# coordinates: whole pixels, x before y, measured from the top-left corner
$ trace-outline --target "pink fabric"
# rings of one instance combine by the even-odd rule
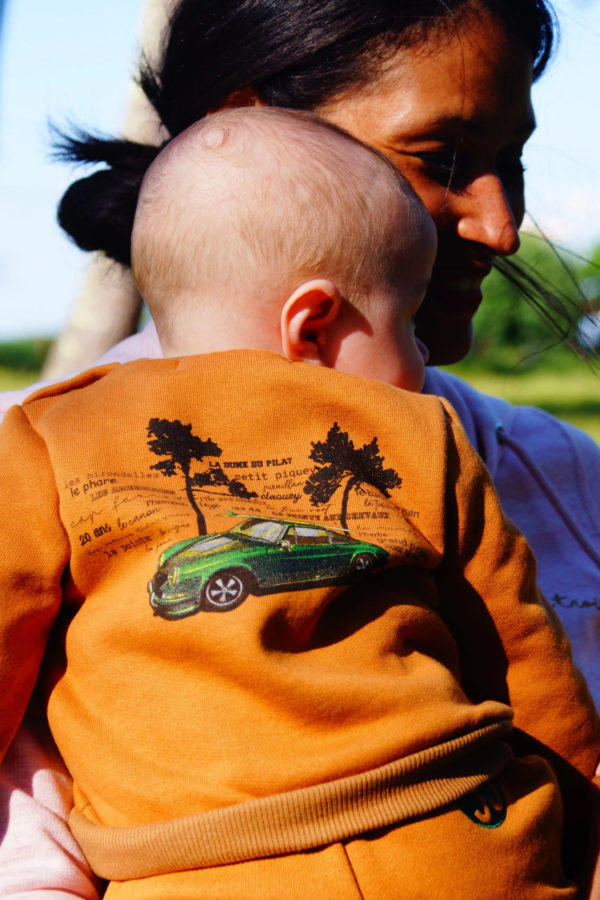
[[[37,726],[32,722],[23,724],[4,761],[0,778],[0,795],[2,838],[0,845],[0,896],[5,900],[37,900],[57,900],[61,898],[81,898],[85,900],[97,900],[101,895],[101,884],[92,874],[82,852],[69,831],[67,820],[72,804],[71,782],[47,733],[37,734]]]

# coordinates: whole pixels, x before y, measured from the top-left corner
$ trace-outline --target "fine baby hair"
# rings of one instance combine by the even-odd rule
[[[429,215],[410,186],[386,158],[341,130],[312,115],[273,108],[226,109],[195,124],[168,145],[151,166],[142,185],[132,236],[132,265],[134,277],[159,326],[201,303],[203,307],[225,304],[232,306],[235,300],[250,304],[270,300],[282,302],[301,282],[318,277],[331,279],[345,298],[359,308],[373,286],[400,283]]]

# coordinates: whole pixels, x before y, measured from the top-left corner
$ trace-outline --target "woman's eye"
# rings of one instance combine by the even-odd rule
[[[459,191],[465,190],[478,173],[489,171],[477,157],[470,154],[458,142],[430,150],[396,151],[399,156],[418,161],[422,170],[427,177],[448,189]],[[502,181],[509,183],[518,183],[522,181],[525,168],[521,157],[522,147],[506,151],[497,157],[495,166],[492,165],[491,171],[495,171]]]
[[[449,176],[457,169],[458,155],[456,151],[445,151],[432,151],[416,153],[414,154],[429,170],[442,172]]]
[[[477,166],[466,158],[457,149],[453,151],[430,151],[414,154],[422,163],[429,178],[442,184],[446,187],[461,191],[467,187],[477,170]],[[496,166],[497,173],[502,181],[511,182],[518,182],[522,181],[525,170],[521,155],[498,160]]]
[[[400,150],[390,145],[389,152],[395,157],[407,160],[409,164],[416,161],[433,177],[448,180],[456,170],[458,161],[458,147],[454,145],[444,145],[437,149],[425,150]]]

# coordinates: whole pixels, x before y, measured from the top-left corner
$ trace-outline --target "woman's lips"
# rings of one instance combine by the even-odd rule
[[[447,288],[451,291],[457,293],[471,293],[481,288],[482,277],[473,277],[471,278],[447,279],[445,283]]]
[[[480,269],[475,273],[464,273],[435,271],[427,293],[426,300],[447,318],[472,318],[481,303],[482,297],[481,285],[483,280],[490,271],[491,266]]]

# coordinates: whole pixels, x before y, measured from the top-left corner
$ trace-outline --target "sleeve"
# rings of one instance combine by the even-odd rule
[[[449,438],[447,458],[447,509],[445,554],[440,573],[444,615],[459,647],[463,687],[472,700],[495,699],[508,703],[515,712],[515,727],[589,779],[594,775],[600,752],[600,722],[583,677],[573,665],[570,646],[557,617],[540,593],[536,580],[536,559],[521,532],[504,515],[487,470],[471,447],[453,412],[449,412]]]
[[[85,369],[90,369],[113,363],[123,363],[142,358],[162,358],[162,352],[154,324],[151,320],[144,326],[143,330],[123,340],[111,348],[97,360]],[[37,391],[52,385],[53,381],[40,381],[24,388],[6,391],[0,391],[0,422],[11,406],[23,403],[26,399]],[[63,374],[55,383],[74,377],[76,372]]]
[[[469,444],[464,432],[450,411],[447,462],[447,510],[445,555],[440,570],[440,592],[444,616],[458,646],[463,688],[474,703],[488,698],[506,702],[513,708],[515,729],[508,739],[518,756],[533,754],[545,757],[552,765],[559,782],[564,810],[563,851],[565,864],[574,875],[587,865],[585,855],[596,819],[597,791],[592,782],[600,752],[600,722],[583,677],[573,664],[570,646],[558,618],[537,587],[535,556],[522,534],[504,515],[487,470]]]
[[[0,392],[0,422],[10,408],[15,405],[21,403],[32,393],[38,389],[45,386],[45,382],[39,382],[25,388]]]
[[[60,521],[57,492],[45,443],[31,425],[21,407],[12,407],[0,428],[0,595],[0,757],[4,756],[22,719],[36,681],[50,628],[59,610],[61,601],[61,576],[68,562],[69,550],[68,539]]]
[[[0,812],[2,835],[0,846],[0,894],[3,898],[68,897],[98,900],[100,887],[70,832],[67,821],[72,804],[72,786],[42,717],[34,717],[32,711],[9,748],[36,681],[48,634],[61,602],[60,577],[68,561],[68,542],[59,518],[57,492],[46,448],[20,407],[11,408],[0,428],[0,660],[0,746],[4,759],[0,776]]]
[[[508,434],[513,444],[517,444],[537,466],[543,475],[559,494],[561,501],[586,532],[591,542],[600,555],[600,493],[597,488],[597,482],[600,471],[600,446],[590,436],[571,424],[557,419],[544,411],[531,407],[515,407]]]

